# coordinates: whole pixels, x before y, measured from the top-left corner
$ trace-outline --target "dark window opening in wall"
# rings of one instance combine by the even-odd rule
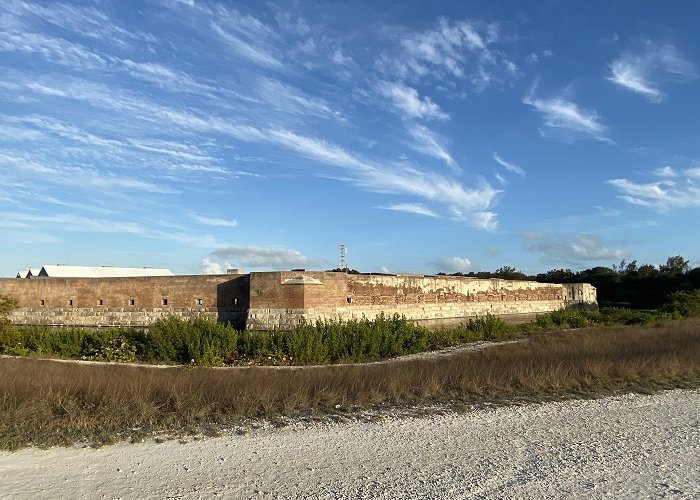
[[[71,306],[75,305],[74,304],[74,303],[73,299],[69,299],[68,301],[68,305]]]
[[[163,298],[162,300],[162,304],[163,306],[167,306],[168,304],[168,300],[167,298]]]
[[[348,304],[352,304],[353,300],[354,299],[350,296],[347,297],[347,302]]]
[[[197,298],[197,305],[203,305],[203,299],[199,298],[198,300]]]
[[[135,304],[135,299],[129,299],[129,304],[130,306],[134,306]]]
[[[101,306],[103,305],[103,299],[99,299],[98,301],[98,305]]]
[[[43,306],[45,306],[45,300],[43,299],[40,300],[40,305]]]

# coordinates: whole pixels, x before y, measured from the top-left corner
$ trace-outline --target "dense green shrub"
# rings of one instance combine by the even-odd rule
[[[502,318],[489,314],[485,315],[487,316],[469,320],[467,327],[483,337],[486,340],[495,340],[506,335],[511,332],[511,328],[509,324],[505,322]]]
[[[655,311],[645,311],[620,308],[605,308],[600,311],[603,323],[609,325],[649,324],[661,319],[661,315]]]
[[[5,352],[9,353],[15,349],[21,346],[21,340],[19,339],[15,330],[9,319],[9,316],[13,309],[17,308],[17,301],[10,297],[4,296],[0,296],[0,353]]]
[[[700,288],[692,291],[680,291],[669,294],[669,303],[664,308],[665,311],[671,313],[677,313],[684,317],[696,317],[700,316]]]
[[[387,358],[427,350],[431,347],[430,332],[398,315],[389,318],[381,314],[374,321],[363,318],[358,320],[354,319],[346,322],[334,321],[319,321],[314,324],[303,323],[292,330],[280,334],[283,339],[282,347],[295,364],[315,363],[319,364],[349,360],[366,360]]]
[[[152,361],[205,364],[211,365],[220,364],[234,356],[237,350],[238,332],[234,329],[210,320],[198,318],[186,320],[171,316],[164,319],[160,319],[151,324],[148,329],[143,335],[139,335],[137,353],[140,359],[147,361]]]
[[[137,347],[126,338],[119,336],[113,336],[105,336],[87,352],[80,357],[84,360],[91,360],[115,362],[133,362],[137,361],[136,351]]]

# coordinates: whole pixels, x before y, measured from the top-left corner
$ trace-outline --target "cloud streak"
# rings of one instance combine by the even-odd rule
[[[400,203],[386,206],[379,206],[378,208],[386,210],[396,211],[419,215],[435,218],[439,215],[427,207],[421,204],[415,203]]]
[[[467,188],[455,181],[438,174],[418,170],[412,167],[399,164],[387,166],[363,159],[336,145],[311,137],[302,136],[287,130],[279,130],[270,132],[270,139],[280,145],[293,150],[299,154],[319,161],[323,163],[347,169],[353,174],[348,181],[370,191],[405,195],[409,194],[447,206],[454,218],[465,221],[477,228],[491,230],[496,228],[495,214],[488,210],[494,203],[499,192],[482,179],[475,188]]]
[[[231,220],[208,216],[204,216],[192,213],[188,213],[187,216],[189,219],[198,224],[209,226],[218,227],[236,227],[238,223],[236,220]]]
[[[614,83],[643,97],[653,103],[662,103],[667,96],[660,88],[661,83],[669,81],[687,81],[697,78],[697,69],[695,65],[682,57],[676,47],[670,44],[656,44],[647,40],[641,50],[636,52],[627,52],[609,65],[611,75],[606,78]]]
[[[401,114],[404,118],[409,119],[415,118],[445,120],[449,119],[449,115],[440,108],[440,106],[433,102],[430,97],[421,97],[416,89],[406,86],[401,83],[396,83],[380,82],[378,89],[381,94],[390,99],[393,105]]]
[[[494,153],[493,158],[496,162],[502,166],[508,171],[517,175],[524,178],[526,177],[526,173],[522,168],[511,162],[504,160],[498,153]]]
[[[422,125],[414,125],[408,128],[409,135],[415,140],[410,144],[415,150],[427,155],[445,162],[454,172],[461,172],[461,169],[447,149],[444,144],[447,140]]]
[[[523,99],[523,103],[530,106],[543,116],[544,125],[547,129],[567,132],[573,137],[582,137],[587,136],[598,140],[609,141],[607,137],[607,127],[600,120],[597,112],[583,109],[573,102],[560,97],[546,99],[535,97],[533,88]]]
[[[619,192],[618,198],[628,203],[635,205],[649,207],[665,213],[675,209],[680,209],[692,207],[700,207],[700,168],[693,168],[677,171],[671,167],[667,166],[652,172],[654,176],[662,178],[661,180],[652,182],[637,182],[624,178],[611,179],[606,182]]]

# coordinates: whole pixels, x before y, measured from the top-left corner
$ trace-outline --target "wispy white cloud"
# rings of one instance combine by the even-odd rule
[[[247,245],[230,245],[217,248],[211,252],[211,256],[223,259],[227,262],[233,262],[249,268],[278,269],[286,269],[302,267],[313,267],[322,265],[326,262],[320,259],[307,257],[297,250],[275,246],[267,247],[263,247]]]
[[[607,78],[617,84],[644,96],[652,102],[661,103],[665,95],[648,80],[643,69],[630,62],[622,60],[618,60],[611,63],[610,68],[612,76]]]
[[[216,92],[222,90],[212,86],[198,82],[190,75],[169,67],[161,63],[149,62],[138,62],[125,58],[118,61],[122,68],[133,77],[147,81],[174,91],[179,91],[201,93]]]
[[[436,213],[424,205],[417,203],[400,203],[396,204],[384,206],[380,206],[377,208],[388,210],[397,211],[420,215],[436,218],[439,216]]]
[[[391,34],[371,47],[354,36],[338,36],[272,3],[232,8],[230,4],[205,0],[161,1],[151,14],[136,19],[102,3],[80,4],[7,0],[8,17],[0,15],[0,50],[12,51],[0,82],[2,103],[19,103],[31,114],[1,117],[0,184],[13,196],[30,181],[37,197],[21,208],[36,214],[70,209],[78,213],[71,221],[86,231],[99,224],[127,221],[116,229],[144,238],[156,238],[199,247],[216,243],[212,237],[191,233],[187,227],[172,227],[146,220],[151,211],[183,217],[192,226],[235,227],[236,221],[207,215],[200,198],[234,192],[236,183],[252,186],[271,176],[284,177],[291,162],[295,178],[322,173],[340,179],[352,188],[381,194],[380,208],[430,217],[451,216],[479,229],[496,229],[495,205],[500,191],[476,175],[459,179],[450,174],[460,171],[447,138],[416,122],[451,118],[443,106],[461,93],[460,84],[479,90],[495,82],[519,77],[517,63],[497,50],[506,40],[497,24],[439,19],[427,30],[415,32],[383,26]],[[388,106],[404,119],[398,137],[382,125],[373,131],[367,124],[384,122]],[[428,157],[409,161],[394,160],[409,139],[413,148]],[[276,251],[266,257],[301,266],[307,257]],[[386,72],[366,67],[384,57]],[[382,98],[378,116],[366,112]],[[244,259],[253,259],[256,251],[242,252]],[[440,162],[444,162],[453,172],[440,172]],[[371,139],[377,147],[361,150]],[[91,201],[107,200],[95,208]],[[160,39],[146,32],[154,28]],[[99,212],[104,206],[115,212]]]
[[[187,217],[191,220],[198,224],[217,227],[234,227],[238,224],[236,220],[230,219],[224,219],[210,216],[206,216],[200,215],[193,213],[187,213]]]
[[[421,125],[413,125],[408,128],[408,132],[415,141],[410,143],[415,150],[432,157],[444,161],[454,172],[460,172],[461,169],[445,146],[445,139],[426,127]]]
[[[676,47],[670,44],[659,45],[647,40],[641,51],[624,53],[621,57],[610,64],[611,76],[605,78],[618,85],[642,96],[651,102],[659,103],[667,97],[659,87],[661,83],[668,81],[686,81],[697,78],[697,69],[695,65],[682,57]]]
[[[616,209],[612,209],[612,208],[595,205],[593,207],[596,211],[595,215],[606,217],[617,217],[622,215],[622,211]]]
[[[348,56],[340,49],[336,49],[331,56],[331,60],[337,64],[345,66],[354,62],[352,57]]]
[[[45,96],[62,98],[82,102],[99,109],[112,113],[112,122],[122,125],[126,130],[147,131],[146,124],[154,124],[160,127],[167,123],[169,133],[178,135],[182,132],[205,132],[222,134],[244,141],[260,141],[265,138],[258,128],[248,125],[244,125],[211,114],[183,109],[172,107],[150,100],[131,92],[78,78],[63,78],[59,79],[49,77],[45,78],[22,79],[12,82],[0,81],[0,87],[15,90],[27,90]]]
[[[667,166],[652,172],[655,176],[663,177],[661,181],[647,182],[635,182],[625,178],[610,179],[606,183],[617,189],[619,193],[618,198],[635,205],[650,207],[663,212],[667,212],[673,209],[692,207],[700,207],[700,168],[691,168],[679,171]]]
[[[312,158],[324,163],[360,171],[368,171],[373,169],[368,164],[356,157],[339,146],[313,137],[309,137],[297,134],[288,130],[280,129],[268,131],[267,139],[277,144],[292,150],[308,158]]]
[[[700,167],[695,167],[683,170],[683,174],[689,178],[690,178],[695,181],[700,181]]]
[[[37,54],[51,63],[92,70],[104,69],[109,62],[104,57],[96,54],[77,44],[69,42],[63,39],[50,37],[38,33],[24,32],[14,32],[0,30],[0,52],[16,52],[22,54]]]
[[[261,101],[283,112],[306,116],[328,117],[338,119],[342,119],[340,113],[331,109],[328,103],[324,100],[320,98],[307,95],[299,89],[294,88],[279,81],[269,78],[261,78],[258,87],[258,96]]]
[[[0,212],[0,217],[9,223],[26,225],[33,232],[53,238],[64,235],[66,232],[77,233],[119,234],[120,235],[169,241],[185,246],[201,248],[209,248],[220,246],[220,242],[205,234],[195,234],[190,232],[159,228],[157,224],[148,225],[123,219],[89,217],[72,213],[57,213],[47,214],[20,212]]]
[[[228,44],[231,49],[238,55],[256,64],[267,67],[281,69],[284,65],[280,59],[258,44],[243,40],[240,36],[229,31],[217,22],[211,22],[211,27],[216,34],[224,41]]]
[[[676,170],[669,166],[664,166],[656,169],[651,173],[656,176],[661,177],[673,178],[678,176]]]
[[[153,193],[173,194],[179,191],[166,186],[157,184],[111,172],[101,172],[94,168],[70,166],[49,165],[35,161],[30,158],[4,153],[0,153],[0,171],[5,171],[7,175],[22,176],[25,180],[27,174],[37,182],[76,187],[87,190],[97,189],[105,194],[109,194],[115,189],[135,190]]]
[[[40,229],[50,233],[67,231],[72,232],[106,233],[115,234],[129,234],[144,235],[148,232],[143,225],[134,222],[110,220],[106,219],[86,217],[68,213],[47,215],[16,212],[0,212],[0,216],[5,220],[23,224],[32,227],[34,231]]]
[[[544,126],[549,129],[562,131],[579,136],[588,136],[599,140],[610,141],[607,137],[607,127],[600,120],[597,112],[579,108],[577,104],[560,97],[545,99],[534,97],[534,88],[523,98],[523,103],[532,107],[543,116]]]
[[[503,37],[497,24],[489,24],[471,20],[451,21],[441,17],[434,27],[423,31],[403,34],[400,44],[400,50],[384,55],[377,62],[377,66],[385,72],[407,79],[433,78],[442,80],[450,78],[469,81],[475,90],[480,91],[493,82],[519,76],[516,64],[504,56],[494,47],[503,41]]]
[[[384,96],[390,99],[394,107],[407,119],[418,118],[445,120],[449,119],[449,115],[441,109],[439,105],[435,103],[428,97],[421,98],[416,89],[407,86],[401,83],[380,82],[378,86],[378,91]]]
[[[121,47],[146,43],[155,43],[159,40],[152,34],[142,31],[125,29],[102,11],[94,7],[74,5],[67,3],[50,2],[46,4],[26,2],[21,0],[5,0],[2,7],[15,16],[15,27],[27,21],[38,19],[90,39],[106,42]]]
[[[495,214],[486,210],[493,205],[499,192],[482,179],[475,188],[466,188],[458,182],[435,173],[418,170],[413,167],[400,164],[386,165],[362,159],[338,146],[315,138],[302,136],[286,130],[269,131],[271,140],[306,157],[315,159],[328,165],[342,167],[350,171],[349,182],[371,191],[405,195],[409,194],[447,206],[454,217],[465,221],[478,228],[491,230],[496,228]]]
[[[286,11],[282,12],[277,12],[275,15],[275,19],[278,25],[286,32],[301,36],[308,35],[311,31],[311,29],[307,22],[302,18],[294,15],[291,12]]]
[[[620,259],[629,257],[629,252],[623,249],[609,248],[599,235],[580,233],[568,234],[557,234],[553,235],[544,233],[529,232],[520,234],[525,250],[541,254],[543,262],[549,264],[562,264],[579,265],[587,263],[616,261]]]
[[[33,191],[29,194],[32,200],[55,205],[87,212],[99,213],[104,214],[109,214],[113,215],[117,213],[114,209],[107,208],[99,206],[95,203],[89,204],[76,201],[60,199],[50,195],[48,195]]]
[[[525,171],[517,165],[511,162],[504,160],[498,153],[494,153],[493,158],[496,162],[502,166],[508,171],[516,174],[524,178],[526,175]]]

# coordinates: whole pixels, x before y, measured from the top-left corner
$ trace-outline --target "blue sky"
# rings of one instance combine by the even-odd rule
[[[192,0],[39,2],[2,0],[0,20],[0,275],[13,276],[17,270],[49,263],[167,267],[178,273],[219,272],[233,266],[247,271],[296,268],[325,269],[338,266],[338,244],[346,244],[348,266],[364,271],[423,273],[490,270],[509,264],[531,274],[561,267],[579,269],[629,260],[657,264],[678,253],[700,266],[698,219],[700,212],[700,3],[675,1],[672,8],[656,1],[428,2],[221,2]]]

